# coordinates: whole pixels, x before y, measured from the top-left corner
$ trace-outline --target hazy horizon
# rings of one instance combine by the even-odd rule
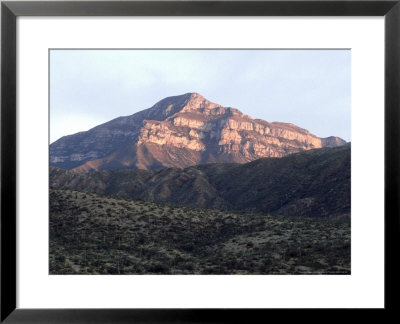
[[[337,136],[350,142],[350,50],[50,50],[50,143],[64,136],[87,130],[117,117],[131,115],[152,106],[163,98],[191,92],[196,92],[215,103],[236,108],[253,118],[263,119],[269,122],[277,121],[295,124],[320,137]]]

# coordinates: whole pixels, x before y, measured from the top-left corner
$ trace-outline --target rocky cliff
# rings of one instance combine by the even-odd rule
[[[276,122],[271,123],[248,116],[236,109],[215,104],[196,93],[189,93],[184,95],[165,98],[150,108],[129,116],[118,118],[87,131],[64,137],[50,145],[50,164],[60,168],[83,172],[110,169],[154,169],[168,167],[183,167],[212,162],[228,162],[245,163],[264,157],[281,157],[289,154],[311,149],[345,145],[345,141],[337,137],[320,138],[303,129],[292,124]]]

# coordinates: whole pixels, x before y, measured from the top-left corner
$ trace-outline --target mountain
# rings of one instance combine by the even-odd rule
[[[316,149],[290,155],[280,158],[262,158],[245,164],[231,163],[197,165],[185,168],[169,168],[154,170],[109,170],[87,173],[78,173],[57,168],[50,168],[50,188],[83,191],[104,195],[138,199],[201,207],[233,210],[252,211],[290,216],[325,217],[350,216],[350,188],[351,145],[339,146],[341,147]]]
[[[126,117],[120,117],[86,131],[63,137],[50,145],[50,165],[64,169],[81,172],[103,170],[128,169],[157,169],[167,167],[185,167],[207,163],[246,163],[264,157],[281,157],[289,154],[311,149],[344,145],[345,141],[337,137],[319,138],[308,131],[292,124],[277,122],[270,123],[259,119],[253,119],[236,109],[212,103],[197,93],[188,93],[183,95],[165,98],[150,108]]]

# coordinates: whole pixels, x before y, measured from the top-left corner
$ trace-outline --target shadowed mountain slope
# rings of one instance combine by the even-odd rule
[[[68,189],[122,197],[139,199],[202,207],[237,210],[248,210],[292,216],[327,217],[350,215],[350,166],[351,148],[349,144],[341,147],[317,149],[289,155],[281,158],[263,158],[244,164],[231,163],[215,164],[206,164],[185,168],[169,168],[154,170],[111,170],[87,173],[78,173],[50,167],[50,188],[59,189]]]
[[[271,123],[258,119],[253,119],[236,109],[215,104],[196,93],[189,93],[183,95],[165,98],[152,107],[129,116],[117,118],[87,131],[63,137],[50,145],[50,165],[64,169],[72,169],[79,172],[122,169],[157,169],[165,167],[186,167],[206,163],[246,163],[264,157],[281,157],[289,154],[311,149],[344,145],[345,141],[337,137],[319,138],[308,131],[292,124],[276,122]]]

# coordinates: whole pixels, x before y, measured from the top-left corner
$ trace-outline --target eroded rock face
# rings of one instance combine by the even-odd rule
[[[244,163],[263,157],[280,157],[303,150],[344,145],[345,141],[336,137],[320,138],[303,129],[292,124],[274,122],[272,123],[250,117],[233,108],[220,106],[207,100],[198,93],[189,93],[184,95],[165,98],[150,108],[126,117],[120,117],[87,131],[64,137],[50,145],[50,164],[57,167],[79,171],[86,171],[108,169],[131,168],[150,169],[166,167],[185,167],[202,163],[215,162],[233,162]]]

